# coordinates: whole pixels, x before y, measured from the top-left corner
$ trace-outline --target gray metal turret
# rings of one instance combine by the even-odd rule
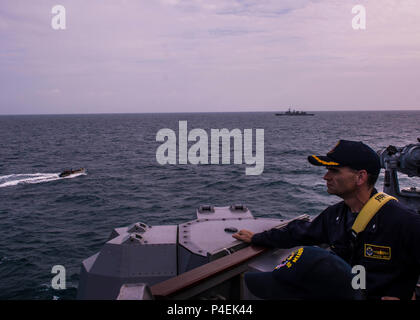
[[[201,206],[197,211],[197,219],[179,225],[159,226],[149,226],[140,222],[126,227],[114,229],[101,251],[83,261],[81,269],[77,299],[116,299],[120,291],[121,286],[125,284],[144,283],[150,286],[202,265],[244,247],[244,243],[233,238],[231,234],[241,229],[247,229],[257,232],[273,228],[284,221],[280,219],[255,218],[245,206],[237,205],[228,207]]]

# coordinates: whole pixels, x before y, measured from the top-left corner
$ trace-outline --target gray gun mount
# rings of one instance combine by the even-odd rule
[[[306,215],[289,220],[254,217],[247,207],[242,205],[234,205],[227,207],[201,206],[196,212],[196,219],[177,225],[166,225],[150,226],[140,222],[124,227],[114,229],[104,247],[97,253],[83,261],[81,268],[77,299],[115,299],[119,297],[145,298],[151,296],[143,285],[151,286],[233,253],[247,246],[244,242],[234,239],[231,235],[241,229],[246,229],[256,232],[261,232],[297,219],[309,219]],[[275,255],[270,256],[277,259],[265,264],[272,266],[280,263],[288,252],[282,251]]]
[[[396,147],[391,145],[384,149],[377,152],[380,157],[381,165],[385,170],[384,183],[384,187],[383,191],[388,194],[396,197],[403,203],[417,212],[420,213],[420,188],[412,187],[400,190],[397,171],[411,177],[420,177],[420,138],[418,138],[418,143],[407,145],[403,147]]]

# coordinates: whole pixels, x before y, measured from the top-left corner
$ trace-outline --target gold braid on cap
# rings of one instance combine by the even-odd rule
[[[317,156],[313,155],[311,156],[320,163],[327,166],[332,165],[330,166],[339,165],[339,163],[331,161],[330,162],[324,161],[318,158]]]

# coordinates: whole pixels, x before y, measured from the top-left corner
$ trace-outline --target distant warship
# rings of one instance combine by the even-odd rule
[[[309,113],[302,111],[291,110],[291,108],[290,108],[284,113],[277,113],[274,115],[279,116],[314,116],[314,114]]]

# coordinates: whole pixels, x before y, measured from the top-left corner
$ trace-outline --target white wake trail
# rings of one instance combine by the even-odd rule
[[[65,177],[59,177],[59,173],[37,173],[33,174],[15,174],[0,176],[0,188],[5,187],[15,186],[19,184],[35,184],[53,181],[61,179],[69,179],[77,177],[81,175],[86,175],[86,173],[81,173],[75,174]]]

